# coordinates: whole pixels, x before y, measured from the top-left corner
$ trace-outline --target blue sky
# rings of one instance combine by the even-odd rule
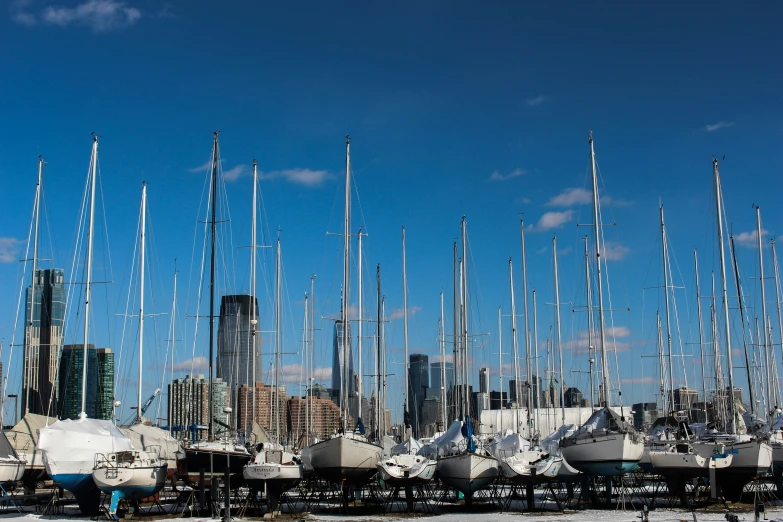
[[[508,258],[515,258],[518,310],[521,314],[519,216],[532,227],[527,234],[529,286],[538,291],[539,341],[543,347],[553,315],[551,240],[558,233],[562,301],[583,304],[582,223],[592,222],[583,191],[588,188],[588,130],[593,130],[604,192],[604,219],[618,224],[605,232],[615,258],[608,264],[614,309],[614,325],[622,334],[619,367],[626,397],[648,401],[656,382],[654,351],[656,309],[662,306],[662,292],[643,288],[661,285],[658,203],[664,201],[672,251],[682,272],[675,275],[682,343],[695,342],[692,248],[702,252],[702,285],[717,266],[710,156],[726,157],[722,170],[728,216],[737,235],[755,229],[754,204],[761,205],[766,239],[783,235],[777,198],[781,187],[783,123],[782,38],[776,25],[783,8],[774,2],[739,7],[731,4],[597,5],[445,2],[403,3],[392,7],[362,3],[235,3],[92,0],[14,0],[0,15],[0,113],[0,176],[4,198],[0,234],[0,335],[6,372],[23,254],[31,212],[38,154],[47,156],[45,180],[47,230],[41,253],[68,268],[93,131],[101,133],[100,160],[106,230],[98,244],[96,280],[115,280],[96,297],[95,344],[120,347],[125,302],[142,179],[147,181],[154,238],[147,310],[168,312],[175,257],[180,271],[180,309],[194,315],[191,261],[205,173],[197,169],[209,159],[212,130],[219,129],[231,220],[236,269],[225,291],[247,290],[247,251],[235,247],[248,244],[252,159],[260,161],[267,238],[282,230],[286,288],[286,343],[296,343],[310,274],[317,274],[318,313],[327,317],[338,312],[340,243],[325,232],[341,230],[344,135],[351,134],[357,192],[353,228],[365,225],[368,275],[381,262],[389,313],[401,306],[400,226],[407,230],[411,351],[435,354],[440,290],[451,292],[451,246],[463,214],[469,219],[475,330],[492,334],[475,356],[476,366],[497,365],[497,306],[509,311]],[[149,368],[144,395],[159,385],[167,318],[160,318],[147,339]],[[756,250],[744,246],[738,253],[749,300],[758,303]],[[126,342],[117,379],[126,404],[135,396],[135,365]],[[563,340],[575,344],[585,326],[583,315],[563,306]],[[401,362],[402,326],[399,320],[389,323],[390,356]],[[565,370],[585,369],[585,355],[567,348]],[[191,354],[192,345],[178,347],[178,364],[207,353],[202,341]],[[8,391],[18,384],[19,352],[16,347]],[[330,367],[327,342],[319,342],[319,366]],[[194,321],[183,319],[179,328],[191,342]],[[689,384],[700,374],[688,357]],[[504,324],[504,353],[510,350],[508,325]],[[264,325],[271,327],[271,309],[264,306]],[[574,372],[566,380],[585,389]],[[775,305],[772,284],[768,286],[768,304]],[[262,269],[272,275],[270,256]]]

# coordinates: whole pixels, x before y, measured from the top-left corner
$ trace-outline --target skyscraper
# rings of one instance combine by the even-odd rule
[[[84,412],[90,418],[106,420],[112,420],[114,396],[114,355],[110,348],[97,349],[89,343],[87,353],[87,369],[86,396]],[[57,412],[60,419],[78,419],[82,409],[82,383],[84,364],[84,344],[77,345],[64,345],[62,352],[59,369],[59,382],[58,391],[59,399]]]
[[[34,296],[32,285],[26,289],[24,353],[23,351],[22,385],[23,387],[21,397],[23,414],[27,412],[46,415],[49,411],[50,400],[54,410],[58,402],[57,392],[54,388],[57,377],[59,351],[63,341],[63,329],[65,310],[65,294],[63,269],[36,269]]]
[[[261,339],[258,333],[258,310],[257,301],[253,304],[253,298],[249,295],[227,295],[222,297],[221,302],[218,330],[218,352],[216,377],[222,379],[230,389],[230,404],[238,416],[242,414],[241,410],[243,406],[248,406],[238,401],[238,391],[243,385],[252,386],[254,363],[256,380],[261,380],[263,370],[261,356]],[[255,332],[256,338],[256,355],[252,354],[252,338]],[[251,315],[251,308],[256,312]]]
[[[209,421],[209,379],[200,374],[174,380],[169,386],[168,395],[169,399],[168,412],[168,421],[170,426],[181,426],[188,427],[192,425],[206,426]],[[212,411],[214,419],[224,422],[226,415],[223,411],[228,404],[227,384],[217,377],[212,384]],[[208,434],[205,430],[199,430],[199,436],[203,438]]]
[[[426,397],[426,390],[429,386],[429,365],[428,356],[423,354],[411,354],[409,357],[410,364],[408,382],[409,405],[412,411],[409,411],[413,433],[417,437],[419,436],[422,418],[423,405]]]
[[[490,381],[489,368],[485,367],[479,369],[479,393],[489,393],[490,389]]]
[[[343,324],[341,320],[337,320],[334,325],[333,342],[332,384],[331,391],[331,399],[339,406],[340,404],[340,393],[343,388],[343,382],[345,366],[343,348]],[[346,388],[348,394],[346,398],[352,398],[355,394],[354,370],[351,346],[350,327],[349,325],[347,342],[348,346],[348,369],[347,374],[348,382]],[[349,399],[348,404],[353,403]]]
[[[430,387],[435,389],[438,394],[442,386],[441,382],[442,372],[445,366],[446,380],[446,384],[445,391],[447,392],[454,386],[454,364],[451,362],[434,362],[430,364],[431,372]]]

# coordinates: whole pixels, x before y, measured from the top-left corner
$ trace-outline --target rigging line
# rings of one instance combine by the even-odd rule
[[[20,282],[14,322],[14,328],[12,333],[7,366],[10,370],[15,344],[15,337],[18,326],[22,297],[22,294],[27,273],[26,270],[29,257],[29,252],[32,240],[33,225],[35,217],[36,208],[40,206],[39,191],[34,199],[34,202],[23,263],[21,278],[19,275],[19,267],[17,267],[17,276]],[[5,406],[5,399],[7,395],[8,370],[2,384],[3,390],[2,398],[0,396],[0,426],[4,426]],[[31,305],[34,304],[35,296],[31,296]],[[24,369],[24,352],[22,357]],[[27,310],[26,299],[25,300],[25,310]]]

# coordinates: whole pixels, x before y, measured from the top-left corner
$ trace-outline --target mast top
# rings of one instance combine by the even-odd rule
[[[346,135],[345,137],[346,141],[346,144],[349,144],[351,139],[350,135]]]
[[[592,130],[590,130],[589,133],[589,143],[592,143],[593,141]]]
[[[92,137],[93,135],[94,142],[98,142],[99,138],[103,137],[99,135],[94,132],[91,132]]]

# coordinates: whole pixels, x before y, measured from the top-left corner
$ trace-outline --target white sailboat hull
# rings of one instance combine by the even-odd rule
[[[437,461],[418,455],[403,454],[394,456],[378,462],[377,467],[379,473],[383,481],[388,484],[394,486],[410,486],[423,484],[430,481],[434,476],[437,469]]]
[[[772,446],[761,440],[749,440],[740,442],[721,441],[732,454],[732,460],[729,466],[718,470],[716,476],[719,486],[725,498],[733,502],[741,499],[745,485],[750,482],[756,477],[768,471],[772,465],[773,453]],[[710,456],[716,443],[706,442],[694,443],[694,449],[700,456]]]
[[[544,480],[553,478],[557,476],[563,462],[563,458],[553,455],[549,455],[545,452],[538,450],[524,451],[509,457],[499,459],[500,467],[504,477],[516,482],[523,482]]]
[[[572,467],[584,473],[597,476],[615,476],[625,474],[638,464],[642,456],[644,445],[640,438],[628,433],[612,433],[589,437],[572,438],[561,440],[561,447],[562,455]]]
[[[458,455],[441,457],[437,464],[437,469],[440,480],[449,486],[455,488],[469,498],[476,492],[489,486],[497,477],[499,473],[498,461],[493,457],[466,452]]]
[[[25,471],[25,461],[9,457],[0,459],[0,485],[4,490],[12,489],[22,477]]]
[[[363,440],[339,436],[319,442],[310,446],[310,461],[314,471],[324,478],[332,482],[343,483],[350,485],[360,485],[365,483],[377,473],[377,465],[381,455],[381,448]]]
[[[158,466],[123,468],[101,467],[93,471],[93,479],[100,490],[105,493],[119,492],[120,497],[131,500],[137,500],[155,495],[164,487],[168,468],[167,463]]]
[[[725,469],[731,465],[734,455],[730,454],[725,454],[705,456],[695,453],[680,453],[672,451],[651,451],[649,453],[651,464],[655,472],[665,475],[676,475],[689,478],[709,476],[709,469]]]

